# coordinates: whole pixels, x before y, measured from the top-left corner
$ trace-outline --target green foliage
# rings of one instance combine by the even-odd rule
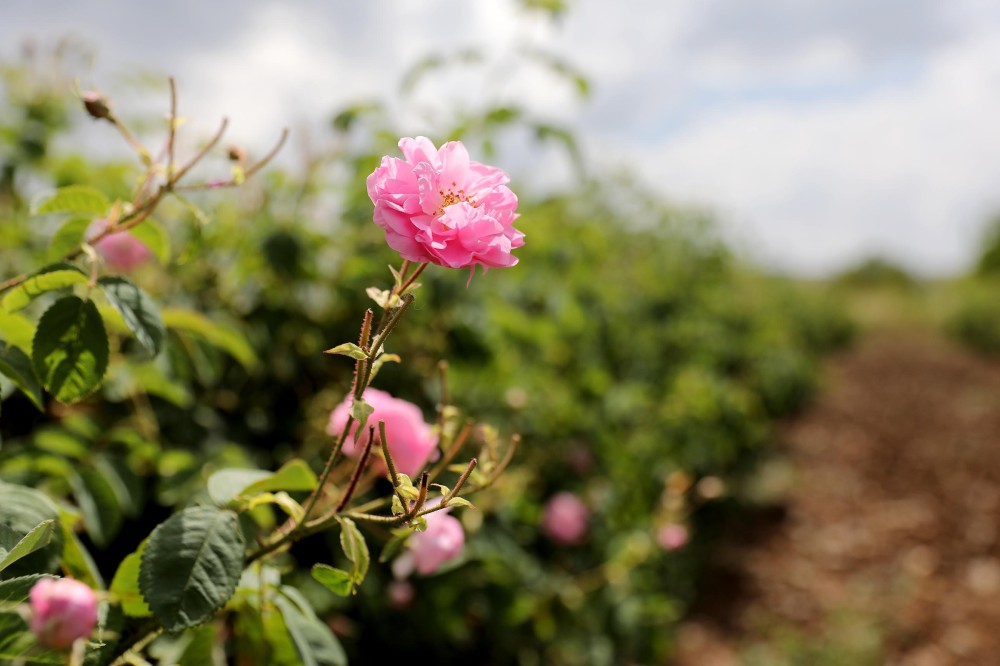
[[[32,349],[32,360],[35,371],[44,387],[62,402],[69,403],[75,402],[87,396],[99,386],[108,364],[108,339],[99,312],[92,301],[85,301],[75,296],[67,296],[55,302],[41,317],[34,337]]]
[[[42,390],[35,376],[31,363],[31,359],[18,347],[0,341],[0,372],[8,378],[29,397],[32,402],[38,409],[43,410],[43,403]]]
[[[86,284],[87,280],[86,275],[76,267],[70,264],[54,264],[40,270],[33,276],[11,290],[5,295],[2,301],[2,307],[9,313],[16,312],[26,307],[36,298],[48,292],[67,288],[77,284]]]
[[[61,532],[44,527],[37,531],[42,525],[50,525],[59,518],[57,509],[50,499],[40,492],[15,485],[0,482],[0,506],[4,507],[0,515],[0,546],[4,551],[4,559],[35,530],[36,537],[41,534],[44,542],[29,543],[29,551],[19,553],[17,557],[6,563],[0,574],[0,579],[10,579],[35,573],[49,573],[55,571],[60,559],[63,543]]]
[[[235,590],[243,568],[244,541],[235,513],[210,507],[192,507],[176,514],[156,528],[152,533],[142,554],[139,580],[142,597],[168,632],[174,632],[203,623],[228,601]]]
[[[98,216],[102,215],[107,211],[111,204],[107,197],[101,192],[91,187],[75,185],[60,188],[53,193],[41,195],[32,205],[32,214],[37,215],[43,215],[57,213],[69,213],[79,215]]]
[[[46,546],[50,543],[57,528],[55,519],[50,519],[42,522],[13,544],[9,543],[10,537],[17,535],[6,531],[0,534],[0,573],[17,561]]]
[[[997,291],[1000,286],[994,278],[971,281],[959,286],[954,290],[957,297],[955,307],[945,324],[950,335],[967,346],[981,353],[994,356],[1000,355],[1000,304],[997,300]]]
[[[156,356],[162,347],[165,336],[165,328],[157,307],[151,298],[141,289],[122,276],[101,277],[97,282],[112,305],[121,315],[128,327],[151,356]]]
[[[805,404],[814,385],[817,355],[849,340],[850,326],[836,309],[739,264],[697,212],[679,210],[628,177],[599,176],[546,198],[521,197],[519,226],[528,236],[517,267],[472,278],[432,266],[422,275],[416,303],[380,354],[340,340],[357,340],[357,317],[372,304],[395,305],[384,266],[400,262],[374,223],[364,180],[397,139],[381,104],[359,103],[334,116],[343,147],[300,172],[275,171],[247,183],[248,195],[192,192],[189,198],[171,197],[127,232],[147,245],[158,259],[121,276],[79,246],[92,222],[133,212],[138,169],[53,153],[47,143],[64,121],[56,95],[36,101],[46,119],[35,147],[10,154],[18,179],[0,183],[0,245],[10,262],[0,279],[27,275],[0,300],[0,372],[4,379],[0,491],[0,545],[7,554],[20,543],[40,546],[0,573],[0,594],[22,595],[28,576],[61,571],[100,589],[110,577],[108,633],[136,640],[158,622],[170,632],[148,648],[163,663],[204,663],[215,645],[240,664],[341,664],[409,658],[477,663],[659,663],[669,649],[672,627],[692,599],[716,514],[739,501],[695,492],[699,479],[737,488],[769,441],[772,422]],[[447,358],[451,405],[439,412],[442,442],[462,429],[458,407],[480,420],[468,437],[478,461],[470,485],[502,465],[501,432],[524,437],[513,466],[471,508],[452,511],[466,522],[467,551],[431,580],[414,579],[415,599],[405,617],[387,604],[388,566],[371,566],[369,547],[381,550],[381,564],[404,554],[418,523],[365,526],[362,517],[339,516],[340,532],[311,538],[256,559],[257,541],[314,517],[340,500],[350,484],[389,522],[421,494],[405,474],[390,501],[376,501],[387,483],[372,472],[353,476],[347,457],[313,507],[316,473],[330,452],[329,413],[352,386],[351,362],[323,356],[323,350],[369,364],[381,387],[418,403],[429,416],[442,398],[438,362]],[[559,146],[582,173],[577,136],[507,102],[459,109],[438,128],[437,138],[459,137],[488,156],[511,131]],[[593,513],[588,538],[575,547],[559,546],[539,531],[543,502],[563,489],[580,495]],[[652,539],[667,520],[688,523],[695,538],[684,552],[664,554]],[[587,80],[570,64],[541,52],[520,53],[587,95]],[[409,86],[451,61],[438,55],[415,66]],[[22,183],[57,190],[37,200],[32,219]],[[355,399],[351,415],[364,426],[372,405]],[[0,655],[23,655],[32,645],[0,642]],[[60,400],[45,415],[19,405],[45,407],[43,387]],[[22,637],[23,621],[0,611],[0,619]],[[565,2],[525,3],[558,16]],[[483,54],[466,52],[457,64],[474,67]],[[329,626],[353,626],[342,645]],[[94,664],[111,655],[90,650]]]
[[[908,289],[915,286],[916,281],[912,275],[903,268],[888,260],[880,257],[872,257],[849,269],[837,276],[836,282],[844,286],[855,288],[889,287],[901,289]]]

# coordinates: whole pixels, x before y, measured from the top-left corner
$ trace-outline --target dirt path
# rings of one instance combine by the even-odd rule
[[[782,507],[739,530],[722,549],[709,590],[679,634],[679,666],[875,664],[935,666],[955,664],[985,666],[1000,665],[1000,364],[977,357],[930,333],[872,336],[829,364],[825,391],[816,404],[784,430],[781,441],[796,479]]]

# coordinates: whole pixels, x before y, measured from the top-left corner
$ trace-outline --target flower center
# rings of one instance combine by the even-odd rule
[[[460,188],[456,191],[457,183],[453,181],[448,189],[439,189],[439,194],[441,201],[434,213],[434,217],[440,217],[448,206],[463,202],[467,203],[474,207],[478,205],[474,198],[467,196],[464,189]]]

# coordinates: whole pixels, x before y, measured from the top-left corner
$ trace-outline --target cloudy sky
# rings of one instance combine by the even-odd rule
[[[13,57],[26,37],[45,43],[72,33],[95,49],[97,62],[81,76],[85,84],[113,90],[118,76],[139,70],[173,73],[181,83],[186,113],[203,119],[231,116],[234,136],[252,147],[265,148],[280,126],[325,123],[334,109],[356,99],[391,96],[409,67],[427,54],[476,47],[491,53],[488,64],[468,73],[445,72],[418,90],[419,107],[402,114],[408,130],[432,132],[434,115],[483,102],[518,102],[539,117],[577,129],[595,171],[626,166],[671,199],[713,209],[739,247],[769,264],[804,274],[821,275],[878,252],[930,275],[962,270],[973,254],[984,223],[1000,206],[1000,2],[979,0],[569,0],[570,10],[557,22],[520,10],[515,0],[244,1],[113,2],[109,0],[7,0],[0,23],[0,56]],[[522,54],[538,48],[556,53],[591,78],[592,94],[583,100],[570,83],[526,62]],[[550,152],[512,156],[510,167],[522,179],[545,182],[569,177],[569,170]]]

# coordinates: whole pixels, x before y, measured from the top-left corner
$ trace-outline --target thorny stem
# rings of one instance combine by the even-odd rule
[[[243,174],[243,180],[247,179],[253,175],[274,158],[283,146],[289,135],[289,130],[285,127],[278,141],[266,155],[245,170]],[[237,186],[242,183],[232,178],[226,181],[206,182],[187,185],[178,185],[175,189],[179,191],[189,191],[224,188]]]
[[[335,443],[320,475],[317,486],[305,501],[303,517],[297,523],[291,519],[275,532],[278,538],[265,544],[257,551],[250,556],[250,562],[291,542],[299,535],[303,536],[313,532],[312,523],[308,522],[309,516],[315,507],[341,454],[343,446],[356,420],[353,416],[349,414],[344,426]],[[376,354],[399,320],[404,311],[413,302],[413,295],[408,295],[386,323],[371,345],[371,353]],[[359,359],[355,365],[355,383],[353,395],[355,400],[360,399],[370,379],[371,364]],[[359,339],[365,342],[366,330],[370,332],[370,317],[366,311],[365,321],[362,325],[362,335]],[[321,516],[318,522],[322,524],[330,515],[335,515],[337,511]]]
[[[340,513],[348,504],[357,486],[359,480],[363,472],[372,448],[374,439],[375,426],[369,426],[369,436],[362,453],[357,463],[350,479],[348,485],[336,507],[333,513]]]
[[[462,429],[451,444],[440,460],[431,471],[431,476],[432,480],[436,479],[445,469],[450,462],[464,445],[466,441],[471,433],[473,426],[473,422],[471,419],[466,421]]]
[[[219,128],[207,144],[200,149],[196,154],[174,174],[172,168],[174,157],[173,149],[176,127],[176,89],[174,81],[170,78],[171,88],[171,109],[168,142],[168,169],[166,181],[157,188],[155,193],[142,200],[134,202],[134,209],[124,216],[115,224],[107,227],[86,242],[93,244],[113,233],[118,233],[133,228],[148,218],[166,195],[181,190],[204,189],[237,185],[233,180],[220,184],[201,184],[189,186],[178,185],[179,181],[218,144],[228,125],[228,119],[223,118]],[[107,118],[118,130],[129,144],[140,156],[148,169],[146,182],[150,181],[149,175],[153,170],[152,161],[148,152],[131,133],[114,115]],[[287,140],[288,131],[285,127],[277,144],[260,160],[245,171],[244,180],[254,174],[271,161]],[[0,293],[22,283],[30,277],[30,273],[24,273],[0,282]],[[60,260],[65,261],[73,260],[85,251],[82,245],[66,253]]]
[[[427,268],[428,264],[427,263],[423,263],[418,266],[410,277],[403,284],[398,291],[401,293],[405,293],[406,289],[410,287],[415,281],[418,276]]]
[[[175,155],[174,149],[177,124],[177,98],[176,83],[174,77],[169,77],[170,99],[170,107],[168,137],[167,151],[168,159],[168,163],[166,175],[168,179],[172,178],[173,174]]]
[[[468,479],[472,472],[476,467],[478,463],[476,458],[472,458],[469,463],[466,469],[457,480],[454,487],[451,490],[442,500],[441,504],[447,505],[450,501],[456,497],[461,489]]]
[[[389,478],[393,486],[394,493],[398,496],[401,502],[407,501],[399,489],[400,483],[395,465],[388,446],[385,422],[380,419],[379,423],[380,443],[381,447],[388,471]]]

